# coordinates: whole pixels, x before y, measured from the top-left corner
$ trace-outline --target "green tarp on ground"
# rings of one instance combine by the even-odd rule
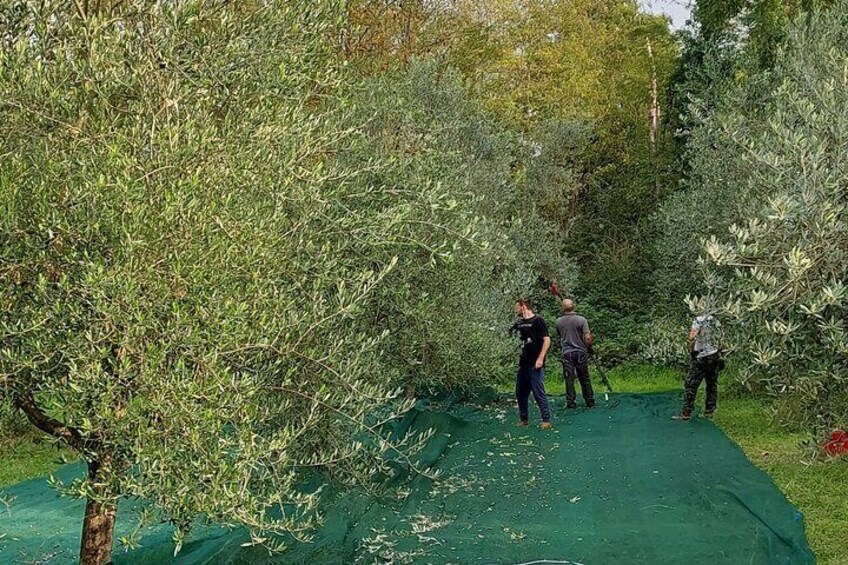
[[[142,548],[128,553],[115,549],[115,564],[400,563],[514,564],[545,560],[550,563],[617,564],[621,563],[762,564],[806,564],[815,561],[806,542],[801,514],[788,503],[766,474],[754,467],[737,446],[709,421],[675,422],[668,419],[679,407],[679,394],[648,395],[614,395],[611,405],[600,404],[597,409],[565,412],[560,398],[554,401],[555,430],[515,427],[515,403],[506,397],[488,406],[432,405],[412,412],[401,425],[411,429],[435,428],[438,434],[422,457],[446,474],[438,484],[422,476],[409,482],[407,497],[375,501],[358,494],[348,494],[327,502],[325,525],[311,544],[296,544],[286,554],[270,556],[262,549],[242,546],[246,533],[215,528],[200,529],[175,559],[165,525],[147,531]],[[82,502],[59,498],[41,479],[4,489],[13,502],[0,518],[0,563],[74,563],[83,509]],[[119,513],[119,535],[132,526],[132,518]],[[66,479],[80,471],[72,466],[61,470]]]

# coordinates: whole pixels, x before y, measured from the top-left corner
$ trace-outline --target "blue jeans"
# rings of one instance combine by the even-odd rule
[[[533,367],[525,367],[519,366],[516,381],[516,396],[519,405],[520,419],[527,422],[529,418],[529,405],[528,401],[530,393],[532,393],[541,413],[542,422],[550,422],[550,410],[548,400],[544,386],[544,369],[536,369]]]

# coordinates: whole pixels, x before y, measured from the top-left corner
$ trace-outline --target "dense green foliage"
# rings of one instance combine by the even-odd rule
[[[564,255],[555,224],[547,220],[528,195],[528,183],[510,171],[533,160],[531,148],[522,145],[517,135],[495,129],[469,99],[457,73],[443,70],[432,62],[415,62],[408,68],[366,80],[355,103],[359,110],[354,121],[364,123],[367,141],[342,159],[345,163],[383,161],[388,165],[368,178],[371,184],[393,187],[390,192],[420,194],[437,187],[449,194],[446,201],[456,223],[439,226],[432,222],[422,224],[423,229],[455,242],[450,256],[432,266],[427,248],[401,255],[397,268],[403,278],[378,290],[371,322],[390,333],[383,345],[389,366],[398,369],[402,385],[424,391],[445,388],[465,390],[496,381],[515,349],[503,333],[516,296],[537,294],[539,277],[570,282],[574,278],[572,265]],[[474,225],[474,240],[466,236]]]
[[[334,101],[344,80],[315,39],[340,21],[329,4],[309,11],[266,9],[246,14],[222,12],[213,4],[189,2],[144,9],[139,4],[115,19],[89,14],[83,23],[58,3],[24,16],[21,35],[4,49],[2,65],[4,166],[2,183],[3,302],[10,310],[3,320],[3,374],[12,399],[35,423],[81,452],[95,472],[69,490],[107,504],[128,493],[154,500],[178,526],[187,526],[200,511],[219,521],[248,523],[259,531],[299,531],[310,526],[316,495],[296,491],[304,470],[325,463],[338,477],[352,480],[371,474],[375,455],[355,441],[368,415],[392,397],[385,383],[366,377],[377,372],[376,335],[327,330],[354,319],[376,286],[394,270],[401,247],[392,241],[405,236],[414,218],[439,216],[441,194],[434,191],[399,201],[355,183],[364,171],[345,167],[327,157],[362,135],[344,125],[344,107]],[[293,509],[278,519],[266,511],[281,503]],[[435,240],[428,245],[438,254],[445,241]]]
[[[646,221],[674,183],[673,163],[675,148],[666,96],[678,54],[678,46],[663,19],[640,12],[635,2],[590,1],[568,2],[496,2],[490,7],[473,12],[476,33],[473,51],[461,43],[453,60],[472,78],[484,102],[503,123],[523,129],[540,154],[527,170],[529,190],[545,215],[558,223],[567,250],[581,271],[575,285],[562,284],[567,293],[577,297],[581,309],[594,320],[594,329],[601,338],[598,351],[620,358],[634,353],[638,339],[634,330],[649,287],[651,263],[647,254]],[[656,131],[651,130],[652,78],[656,81],[658,115]]]
[[[786,417],[826,432],[848,424],[848,336],[845,325],[848,312],[848,194],[844,156],[848,143],[848,122],[844,110],[848,101],[844,72],[848,31],[844,16],[846,4],[840,3],[831,11],[814,16],[790,31],[785,51],[778,57],[768,110],[762,120],[751,125],[724,123],[734,147],[734,155],[724,155],[730,169],[745,171],[745,176],[730,181],[748,195],[752,205],[739,212],[743,221],[730,227],[730,237],[711,238],[705,247],[710,261],[706,273],[707,290],[721,302],[727,317],[735,321],[737,347],[770,392],[780,396]]]
[[[746,178],[746,168],[737,160],[726,160],[727,155],[736,155],[738,148],[726,126],[760,112],[763,96],[754,96],[759,77],[751,77],[745,70],[743,55],[736,47],[712,46],[693,41],[688,48],[704,50],[689,69],[680,93],[688,102],[681,131],[685,136],[682,158],[687,166],[684,189],[668,196],[651,220],[656,232],[652,251],[655,268],[652,273],[653,306],[668,316],[683,324],[689,312],[683,300],[684,296],[704,293],[704,286],[697,260],[703,251],[703,241],[712,234],[723,233],[738,217],[739,211],[746,209],[750,192],[740,189],[739,181]]]
[[[344,43],[346,55],[366,74],[408,64],[416,56],[430,56],[461,71],[473,95],[501,129],[515,132],[534,156],[530,161],[515,163],[514,174],[523,178],[527,194],[544,218],[559,227],[561,243],[580,269],[576,280],[558,280],[565,292],[578,298],[581,308],[593,316],[596,331],[604,338],[598,347],[611,357],[631,356],[639,347],[635,330],[650,287],[649,220],[665,195],[675,187],[675,158],[677,147],[673,139],[675,120],[666,95],[674,75],[680,49],[663,18],[643,13],[635,1],[585,0],[566,2],[495,0],[483,3],[463,0],[439,5],[440,9],[422,10],[419,2],[387,2],[383,0],[360,0],[350,4],[355,27]],[[655,129],[651,125],[653,79],[658,113]]]
[[[715,43],[728,41],[744,43],[749,53],[755,57],[760,64],[770,66],[774,61],[775,56],[786,39],[787,32],[792,22],[800,16],[811,13],[814,9],[831,5],[831,0],[700,0],[694,3],[694,15],[704,38]]]

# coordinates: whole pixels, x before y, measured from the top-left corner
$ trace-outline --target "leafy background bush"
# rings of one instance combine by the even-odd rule
[[[498,131],[470,100],[460,75],[443,69],[432,60],[417,60],[407,68],[366,80],[354,104],[361,110],[353,119],[366,125],[368,142],[343,157],[345,162],[369,162],[376,156],[391,163],[368,181],[390,187],[392,192],[420,194],[435,186],[446,193],[445,203],[451,211],[450,221],[424,223],[420,228],[452,243],[451,254],[431,265],[427,249],[401,255],[394,279],[375,300],[373,325],[388,331],[391,337],[383,344],[389,363],[396,367],[401,383],[418,391],[468,390],[494,384],[503,377],[503,366],[512,362],[513,344],[504,338],[515,298],[529,293],[540,273],[567,282],[574,279],[573,266],[564,255],[556,226],[538,211],[534,200],[526,197],[526,185],[510,172],[510,163],[533,158],[514,135]]]

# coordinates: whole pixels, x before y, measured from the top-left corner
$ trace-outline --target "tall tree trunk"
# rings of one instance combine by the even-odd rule
[[[116,513],[116,505],[111,502],[89,498],[86,503],[85,515],[83,524],[80,554],[80,565],[106,565],[111,563],[111,554]],[[103,468],[99,461],[90,461],[89,466],[89,480],[93,482],[96,495],[106,494],[98,484]]]
[[[658,89],[656,71],[654,57],[651,42],[647,39],[647,50],[651,64],[650,91],[651,103],[649,113],[649,137],[650,153],[652,157],[656,154],[660,115],[660,110],[658,100]]]
[[[651,172],[654,177],[654,184],[655,198],[659,201],[661,189],[656,161],[657,148],[660,132],[660,107],[658,97],[658,89],[655,60],[650,40],[648,38],[647,43],[647,49],[650,60],[651,66],[650,89],[651,103],[649,114],[649,133],[650,155],[652,170]]]

